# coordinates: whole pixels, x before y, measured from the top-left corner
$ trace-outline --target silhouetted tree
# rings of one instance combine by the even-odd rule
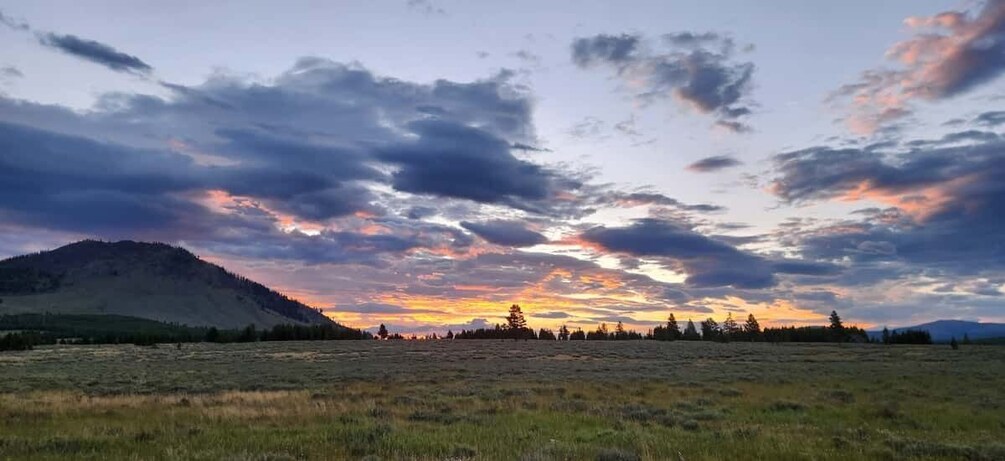
[[[829,327],[834,341],[841,342],[846,341],[846,333],[845,328],[840,317],[833,309],[829,317],[830,324]]]
[[[585,339],[590,340],[606,340],[610,339],[608,332],[608,328],[605,323],[601,323],[595,331],[588,332]]]
[[[388,335],[388,331],[386,327],[382,322],[379,326],[378,332],[378,336],[382,339],[387,339]]]
[[[882,338],[882,343],[887,345],[891,344],[891,337],[890,332],[888,328],[884,326],[881,336]]]
[[[707,318],[706,320],[701,322],[701,339],[704,341],[709,341],[720,340],[720,329],[718,324],[715,320],[711,318]]]
[[[506,319],[508,328],[514,330],[519,330],[527,328],[527,324],[523,314],[519,305],[513,304],[509,310],[509,314]]]
[[[738,339],[741,332],[741,330],[737,323],[733,318],[731,311],[725,320],[722,325],[721,329],[721,333],[722,339],[727,341],[731,340]]]
[[[702,338],[692,320],[689,319],[687,325],[684,330],[682,334],[682,340],[694,341],[701,340]]]
[[[627,339],[627,333],[622,322],[620,321],[616,324],[614,335],[614,339],[618,340],[622,340]]]
[[[970,345],[971,343],[971,341],[967,333],[965,333],[963,337],[962,344],[965,345]]]
[[[892,344],[932,344],[931,336],[929,332],[924,330],[905,330],[903,331],[894,331],[891,333],[890,340]]]
[[[562,325],[559,330],[558,339],[558,340],[565,341],[570,339],[570,332],[566,326],[567,325]]]
[[[959,346],[956,340],[955,336],[954,336],[951,338],[950,345],[953,350],[957,350]]]
[[[570,333],[569,339],[572,340],[584,340],[586,339],[586,335],[584,331],[580,328],[576,328],[578,329],[574,332]]]
[[[756,341],[760,339],[761,333],[761,329],[759,324],[753,314],[749,314],[747,319],[743,328],[745,335],[749,341]]]
[[[766,328],[762,330],[762,337],[769,342],[833,342],[834,338],[833,333],[829,327],[821,326],[812,326],[794,327],[790,326],[788,327]],[[857,342],[868,342],[868,336],[864,330],[856,327],[849,327],[845,329],[846,340]]]
[[[678,324],[673,313],[669,313],[668,320],[666,326],[671,340],[681,339],[681,332]]]
[[[555,334],[549,329],[541,328],[538,335],[538,340],[552,340],[552,341],[556,340]]]
[[[452,330],[448,330],[448,331],[445,338],[448,339],[454,339],[454,332],[453,334]]]

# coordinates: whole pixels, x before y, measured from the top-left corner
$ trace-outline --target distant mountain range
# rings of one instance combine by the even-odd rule
[[[986,323],[958,320],[939,320],[909,327],[895,328],[890,328],[891,331],[918,330],[929,331],[934,342],[948,342],[954,337],[958,340],[962,340],[965,334],[972,340],[1005,337],[1005,323]],[[873,338],[881,338],[881,330],[867,332]]]
[[[257,283],[231,273],[221,267],[204,261],[184,249],[165,244],[128,241],[108,242],[85,240],[50,251],[15,257],[0,261],[0,313],[104,314],[135,317],[192,326],[211,326],[221,328],[241,328],[250,324],[260,327],[269,327],[280,324],[331,324],[335,323],[316,310]]]

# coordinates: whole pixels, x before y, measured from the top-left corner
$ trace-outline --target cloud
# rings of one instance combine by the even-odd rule
[[[910,114],[915,100],[936,101],[946,99],[971,91],[996,79],[1005,71],[1005,0],[987,0],[978,12],[947,11],[930,17],[909,17],[904,23],[916,33],[914,37],[896,44],[887,51],[887,57],[900,65],[892,69],[874,69],[864,72],[858,82],[843,86],[830,96],[830,100],[851,99],[853,113],[845,120],[854,131],[869,135],[881,127]]]
[[[502,204],[524,210],[544,211],[548,207],[544,202],[558,190],[552,173],[538,165],[518,159],[510,152],[510,143],[482,130],[442,121],[423,120],[410,123],[404,127],[416,136],[415,141],[380,149],[376,155],[378,159],[401,167],[393,175],[392,185],[399,191],[468,199],[481,203]]]
[[[663,194],[648,192],[643,192],[625,193],[617,192],[603,195],[600,199],[602,202],[615,204],[622,207],[632,207],[648,205],[655,205],[671,207],[684,211],[701,212],[708,213],[724,211],[726,208],[718,205],[708,204],[685,204],[676,199],[667,196]]]
[[[550,311],[548,312],[541,312],[532,314],[533,317],[551,319],[563,319],[572,317],[568,313],[559,311]]]
[[[575,39],[572,45],[572,58],[574,63],[581,67],[587,67],[612,63],[626,65],[636,59],[635,53],[640,43],[640,37],[628,34],[612,35],[601,34],[592,37]]]
[[[406,4],[409,9],[420,12],[427,15],[446,15],[446,11],[442,8],[435,5],[429,0],[407,0]]]
[[[664,53],[652,52],[642,47],[644,37],[637,35],[600,35],[575,39],[571,45],[573,62],[581,68],[610,67],[640,101],[649,102],[667,97],[672,98],[701,113],[714,115],[717,119],[716,126],[735,132],[748,131],[749,127],[740,120],[751,113],[747,100],[755,67],[751,62],[735,62],[735,44],[731,38],[712,33],[697,34],[685,32],[664,35],[661,40],[667,49]]]
[[[46,46],[87,61],[101,65],[115,71],[145,74],[149,73],[153,70],[151,66],[135,56],[121,52],[109,45],[92,40],[83,39],[73,35],[61,35],[53,33],[39,34],[39,42]]]
[[[632,255],[665,258],[668,266],[687,273],[686,285],[697,287],[713,287],[730,286],[738,288],[765,288],[774,286],[777,282],[769,264],[760,257],[743,252],[725,243],[711,239],[693,230],[690,226],[665,220],[651,219],[640,219],[630,226],[615,228],[601,226],[592,228],[582,233],[580,238],[607,251]]]
[[[13,78],[20,78],[25,75],[17,68],[13,66],[4,66],[0,68],[0,77]]]
[[[422,309],[415,309],[391,304],[373,303],[361,303],[359,304],[343,304],[330,308],[324,309],[328,312],[345,313],[374,314],[424,314],[437,313],[441,314],[444,312]]]
[[[986,126],[995,127],[1005,124],[1005,111],[989,111],[979,114],[975,119],[975,123]]]
[[[25,22],[16,20],[6,15],[0,10],[0,24],[14,30],[22,31],[26,31],[30,30],[30,25]]]
[[[1005,253],[1000,244],[1000,237],[1005,231],[1005,141],[994,139],[947,146],[940,143],[923,143],[907,150],[887,150],[817,147],[779,154],[775,158],[776,176],[770,189],[783,201],[797,203],[836,200],[849,202],[866,201],[888,205],[888,209],[872,208],[860,211],[861,218],[796,232],[788,243],[800,246],[804,256],[819,260],[851,260],[867,267],[884,262],[885,277],[900,277],[925,272],[932,276],[974,274],[1004,270]],[[868,279],[847,279],[847,283],[862,283]]]
[[[528,229],[522,222],[495,220],[486,222],[478,223],[465,221],[461,222],[461,226],[489,242],[499,245],[518,247],[527,247],[547,242],[547,238],[537,232]]]
[[[688,170],[696,172],[713,172],[737,166],[743,164],[740,161],[730,156],[719,155],[721,156],[713,156],[704,158],[691,164],[687,168]]]

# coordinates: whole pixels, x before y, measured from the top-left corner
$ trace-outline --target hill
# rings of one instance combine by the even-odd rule
[[[919,330],[929,331],[934,342],[948,342],[954,337],[959,341],[966,335],[972,340],[1005,337],[1005,324],[999,323],[986,323],[958,320],[940,320],[908,327],[892,329],[890,331]],[[882,331],[870,331],[869,336],[879,339]]]
[[[0,314],[34,313],[115,315],[141,318],[182,325],[227,328],[240,328],[250,324],[265,328],[281,324],[334,324],[331,320],[316,310],[257,283],[229,272],[219,266],[203,261],[185,249],[164,244],[128,241],[108,242],[86,240],[49,251],[10,258],[0,262]]]

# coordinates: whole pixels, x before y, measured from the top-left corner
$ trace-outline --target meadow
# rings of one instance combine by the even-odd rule
[[[790,344],[629,341],[456,341],[336,341],[161,345],[43,346],[32,351],[0,353],[0,459],[298,460],[302,459],[435,460],[450,459],[519,460],[890,459],[1005,460],[1005,346],[887,346],[871,344]]]

